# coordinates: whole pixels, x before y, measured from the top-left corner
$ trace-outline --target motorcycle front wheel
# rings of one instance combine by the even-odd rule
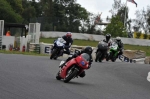
[[[100,63],[101,61],[101,52],[99,50],[96,54],[96,58],[95,61],[96,63],[98,59]]]
[[[116,60],[116,58],[112,52],[110,55],[112,63],[113,62],[117,61]]]
[[[65,79],[64,80],[65,83],[67,83],[77,75],[78,71],[75,69],[73,70],[71,69],[67,71],[67,75]]]
[[[52,53],[51,54],[50,59],[54,58],[57,53],[57,49],[53,49]]]
[[[62,78],[59,76],[60,72],[61,71],[59,71],[56,76],[56,79],[59,80]]]

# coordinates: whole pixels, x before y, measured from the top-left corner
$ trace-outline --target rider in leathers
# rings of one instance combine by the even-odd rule
[[[105,35],[105,39],[102,40],[102,42],[106,42],[108,45],[108,49],[109,47],[112,43],[111,37],[111,33],[110,35],[109,33]],[[97,46],[98,47],[101,41],[100,41]],[[96,52],[96,54],[98,50],[97,48]]]
[[[64,46],[65,51],[63,53],[70,55],[68,54],[70,54],[70,50],[69,49],[73,43],[72,34],[71,32],[67,32],[64,36],[61,37],[66,41],[66,44]],[[51,50],[55,49],[54,48],[54,46],[53,46]],[[55,41],[55,40],[54,39],[54,41]]]
[[[124,45],[123,47],[123,42],[122,42],[120,37],[116,37],[116,43],[117,43],[119,48],[118,51],[119,51],[118,56],[123,54],[123,49]]]

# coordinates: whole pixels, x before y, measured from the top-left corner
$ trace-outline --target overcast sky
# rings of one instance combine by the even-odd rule
[[[80,5],[86,9],[88,9],[86,10],[95,14],[101,13],[102,12],[101,18],[106,18],[106,17],[111,15],[112,14],[108,11],[112,9],[112,4],[114,4],[114,0],[77,0],[77,3],[81,4]],[[136,18],[135,13],[136,10],[142,10],[144,8],[146,11],[148,4],[150,7],[150,0],[136,0],[134,1],[138,4],[136,8],[136,5],[130,2],[127,2],[127,6],[129,7],[129,18],[134,19],[132,18]],[[127,1],[125,0],[121,0],[122,3],[124,3]]]

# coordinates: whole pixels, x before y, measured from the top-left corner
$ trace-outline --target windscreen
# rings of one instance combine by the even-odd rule
[[[104,46],[108,46],[108,43],[107,43],[103,41],[102,41],[98,44]]]
[[[91,60],[90,59],[90,57],[87,53],[83,53],[82,55],[81,53],[82,58],[87,61]]]
[[[113,46],[117,46],[117,43],[113,42],[112,45]]]
[[[66,41],[62,38],[58,38],[58,41],[62,43],[66,43]]]

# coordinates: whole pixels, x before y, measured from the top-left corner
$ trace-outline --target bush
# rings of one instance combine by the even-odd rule
[[[147,39],[148,37],[148,35],[147,34],[143,34],[144,39]]]
[[[141,32],[137,32],[139,33],[136,33],[136,38],[140,38],[141,34]]]

